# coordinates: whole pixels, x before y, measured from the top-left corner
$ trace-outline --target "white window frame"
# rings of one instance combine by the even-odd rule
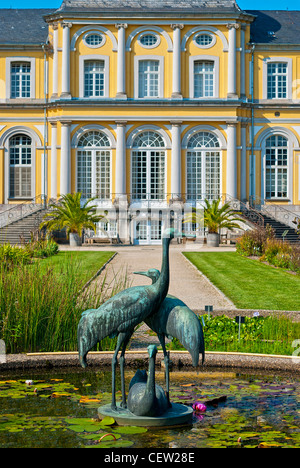
[[[156,32],[150,30],[148,31],[144,31],[138,35],[138,42],[141,47],[147,49],[153,49],[159,46],[161,41],[159,34]],[[156,39],[156,43],[152,45],[144,45],[141,41],[144,36],[146,36],[147,35],[151,35],[155,37]]]
[[[212,99],[219,98],[219,57],[215,56],[207,55],[199,55],[195,56],[191,56],[189,59],[189,91],[190,99],[204,100],[208,99]],[[213,96],[207,97],[195,97],[194,82],[194,69],[196,61],[209,61],[214,62],[214,81]]]
[[[110,146],[93,146],[89,147],[85,146],[76,146],[76,168],[75,173],[76,187],[76,191],[78,191],[78,152],[82,151],[83,152],[91,152],[91,159],[92,157],[91,166],[91,192],[92,196],[96,196],[96,151],[102,152],[107,151],[110,155],[110,175],[109,173],[110,181],[110,190],[109,188],[110,193],[109,197],[101,198],[97,200],[102,200],[109,201],[112,197],[112,149],[111,140],[103,130],[91,129],[92,132],[94,130],[100,133],[101,131],[108,138],[110,142]],[[78,142],[84,134],[89,132],[83,132],[78,139]]]
[[[142,56],[135,56],[134,59],[134,98],[141,100],[156,100],[164,97],[164,57],[155,55],[144,55]],[[158,97],[145,97],[139,98],[139,67],[140,61],[159,61],[158,89]]]
[[[208,31],[202,30],[200,31],[194,35],[193,39],[193,43],[194,43],[196,47],[203,49],[208,49],[214,46],[215,45],[217,40],[215,35],[212,32]],[[210,44],[206,45],[202,45],[197,43],[197,37],[202,35],[206,35],[210,37],[211,37],[212,40]]]
[[[161,201],[161,200],[165,201],[167,193],[167,176],[168,172],[167,163],[167,149],[166,140],[160,132],[156,129],[150,128],[143,128],[143,130],[135,135],[132,141],[131,150],[131,165],[130,169],[131,185],[131,192],[133,195],[133,153],[146,151],[146,198],[133,198],[134,202],[149,202],[152,204],[154,204]],[[151,151],[156,152],[164,152],[164,192],[163,199],[159,198],[148,198],[151,193]],[[163,147],[156,146],[134,147],[134,141],[139,135],[147,131],[151,132],[156,133],[163,139],[164,143]]]
[[[79,57],[79,98],[86,99],[104,99],[109,97],[109,57],[102,55],[85,55]],[[84,93],[85,73],[84,61],[104,61],[104,96],[98,97],[84,97],[85,91]]]
[[[84,34],[83,39],[82,39],[87,48],[97,49],[100,48],[104,46],[106,42],[106,38],[105,34],[101,31],[97,30],[89,30]],[[92,35],[102,36],[102,40],[100,44],[98,45],[91,45],[87,43],[86,39]]]
[[[271,58],[265,58],[263,61],[263,99],[267,100],[271,100],[268,96],[268,64],[273,63],[287,63],[287,94],[286,98],[273,98],[272,100],[281,100],[292,99],[292,86],[293,62],[292,58],[280,57],[273,57]]]
[[[291,166],[290,157],[290,143],[289,138],[285,135],[280,134],[282,133],[273,133],[266,137],[264,141],[263,148],[263,172],[264,180],[263,185],[264,195],[264,199],[271,200],[280,200],[284,201],[290,199],[290,164]],[[281,166],[275,163],[275,166],[267,166],[266,161],[267,163],[267,157],[266,153],[268,148],[266,144],[268,139],[273,136],[278,136],[282,137],[287,140],[287,144],[286,149],[287,153],[287,163],[285,166]],[[278,169],[286,167],[287,181],[287,196],[283,197],[278,196]],[[275,188],[277,193],[272,197],[266,198],[267,180],[267,168],[273,169],[275,172]],[[277,161],[277,148],[286,148],[280,146],[273,147],[276,151],[276,163]]]
[[[15,100],[20,99],[34,99],[36,94],[36,59],[29,57],[23,57],[17,56],[19,57],[7,57],[6,60],[6,99],[11,99]],[[13,62],[21,63],[19,62],[26,63],[30,63],[30,97],[24,97],[11,98],[11,66]]]
[[[188,197],[188,153],[192,153],[194,152],[201,153],[201,184],[202,188],[201,193],[201,197],[196,199],[196,201],[200,202],[204,201],[204,198],[207,198],[208,194],[206,192],[206,177],[205,179],[206,171],[206,153],[219,153],[219,195],[223,194],[222,193],[222,151],[223,147],[222,142],[219,136],[213,131],[209,128],[203,127],[204,128],[199,127],[197,131],[193,132],[187,140],[184,146],[185,150],[186,164],[186,193]],[[188,143],[191,138],[198,133],[211,133],[219,142],[219,146],[197,147],[189,147]],[[187,201],[190,202],[195,201],[193,198],[188,198]]]

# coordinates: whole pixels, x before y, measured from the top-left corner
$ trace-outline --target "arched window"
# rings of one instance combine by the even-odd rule
[[[217,199],[220,195],[220,168],[221,154],[219,150],[220,146],[219,140],[217,138],[213,133],[207,132],[198,132],[189,139],[187,149],[187,199],[192,200]]]
[[[32,141],[29,136],[22,134],[18,134],[10,138],[9,143],[9,198],[30,198],[32,195]]]
[[[162,137],[158,133],[151,131],[145,131],[136,137],[133,143],[132,160],[132,195],[133,199],[144,199],[156,200],[165,198],[165,149],[165,143]]]
[[[104,133],[96,131],[89,131],[82,136],[78,142],[77,159],[77,191],[82,193],[84,198],[96,197],[100,199],[107,199],[111,198],[111,157],[110,142],[108,138]]]
[[[265,169],[266,185],[266,191],[265,196],[267,199],[274,198],[286,198],[288,195],[288,140],[284,137],[280,135],[273,135],[266,140]]]

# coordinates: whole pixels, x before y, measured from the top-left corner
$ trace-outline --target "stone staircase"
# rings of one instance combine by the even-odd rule
[[[10,243],[11,244],[19,244],[22,242],[26,242],[30,241],[32,232],[34,234],[39,231],[39,226],[46,211],[46,210],[42,208],[36,211],[1,228],[0,229],[0,244]]]
[[[300,243],[300,239],[299,234],[297,234],[296,230],[285,224],[267,215],[261,211],[254,210],[250,209],[243,209],[240,213],[244,219],[248,221],[252,224],[254,224],[259,227],[265,227],[269,224],[273,228],[275,232],[275,238],[283,240],[283,233],[284,235],[284,240],[288,241],[289,243],[294,244]]]
[[[285,234],[284,236],[284,240],[285,240],[292,244],[299,243],[300,243],[300,238],[296,231],[293,228],[262,213],[262,215],[264,219],[264,223],[265,227],[268,223],[275,231],[275,238],[283,240],[283,234]]]

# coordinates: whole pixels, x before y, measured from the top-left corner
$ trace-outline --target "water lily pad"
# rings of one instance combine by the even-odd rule
[[[79,433],[86,432],[96,432],[102,429],[107,426],[109,426],[115,423],[114,419],[110,417],[107,417],[102,420],[94,420],[87,418],[67,418],[65,419],[66,423],[70,425],[69,428],[70,429],[75,432]]]
[[[130,426],[119,426],[121,427],[114,428],[113,431],[114,433],[121,434],[139,434],[146,433],[147,431],[147,429],[142,427]]]
[[[110,417],[106,416],[108,417],[106,417],[101,420],[101,424],[105,426],[109,426],[115,424],[115,422],[114,418]]]

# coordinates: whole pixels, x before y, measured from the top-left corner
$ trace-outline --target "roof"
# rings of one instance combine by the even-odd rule
[[[127,11],[130,7],[135,11],[145,9],[152,11],[159,11],[154,9],[154,4],[162,10],[163,6],[165,12],[169,7],[176,11],[181,8],[188,12],[193,4],[193,13],[196,6],[207,4],[204,8],[208,8],[208,3],[211,10],[214,8],[219,12],[221,5],[232,13],[232,8],[236,8],[236,3],[229,0],[217,0],[206,2],[202,0],[180,0],[176,2],[169,0],[121,0],[65,0],[60,10],[48,9],[0,9],[0,44],[11,45],[39,45],[46,42],[48,34],[48,26],[44,19],[44,16],[52,15],[56,12],[64,12],[64,8],[71,12],[70,5],[78,11],[81,11],[77,5],[84,4],[85,7],[97,4],[99,13],[100,5],[106,5],[107,12],[119,5],[118,10],[122,9],[120,5]],[[246,13],[256,16],[255,20],[251,25],[251,41],[257,43],[280,45],[281,44],[300,44],[300,11],[269,11],[247,10]]]
[[[15,45],[39,45],[46,42],[48,34],[48,26],[42,16],[53,13],[56,10],[50,9],[0,9],[0,44]]]
[[[235,13],[240,11],[240,10],[235,0],[64,0],[58,12],[98,12],[113,12],[117,11],[122,12],[170,12],[187,12],[191,13],[200,12],[208,12],[221,13],[225,11],[229,13]]]
[[[300,44],[300,11],[277,11],[247,11],[247,12],[257,17],[251,25],[251,41],[255,43],[272,44],[276,45],[283,44]]]

